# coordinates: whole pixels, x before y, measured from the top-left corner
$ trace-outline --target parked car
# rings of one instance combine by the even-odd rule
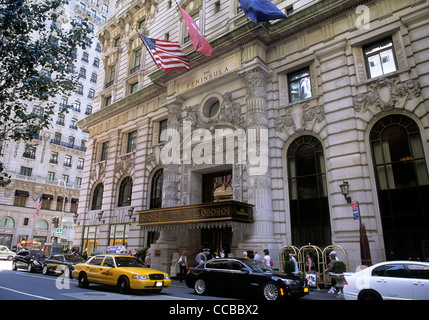
[[[244,294],[254,293],[266,300],[276,300],[282,297],[301,297],[309,293],[306,284],[306,280],[300,276],[291,275],[275,271],[261,262],[252,259],[227,258],[223,259],[213,259],[195,267],[189,269],[186,281],[188,287],[193,288],[196,293],[200,295],[205,294],[211,289],[219,288],[225,290],[225,292],[233,292],[241,295]]]
[[[84,263],[86,261],[80,255],[74,254],[55,254],[50,257],[43,262],[42,267],[42,273],[46,275],[51,272],[63,274],[67,278],[71,277],[71,274],[74,269],[76,264],[80,263]]]
[[[405,300],[409,299],[416,300],[429,300],[429,263],[425,262],[409,261],[388,261],[379,263],[355,273],[344,273],[346,281],[344,288],[344,298],[347,300]]]
[[[138,259],[132,256],[124,255],[112,255],[104,254],[95,256],[89,259],[84,263],[77,264],[72,274],[73,278],[78,280],[79,286],[85,288],[91,283],[95,283],[116,286],[120,293],[127,293],[131,290],[150,290],[159,293],[162,289],[170,286],[171,280],[168,274],[163,272],[148,268]]]
[[[16,270],[20,268],[23,269],[27,269],[28,272],[41,271],[43,262],[47,257],[47,256],[43,251],[39,250],[20,250],[14,257],[12,263],[12,270]]]
[[[16,254],[16,253],[12,251],[7,247],[3,245],[0,245],[0,259],[5,259],[11,261]]]

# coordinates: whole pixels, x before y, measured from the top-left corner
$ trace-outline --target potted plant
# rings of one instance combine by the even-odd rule
[[[289,260],[290,261],[286,261],[284,265],[284,273],[289,274],[293,274],[295,271],[295,264],[294,262]]]
[[[339,290],[337,291],[343,293],[343,289],[345,284],[345,278],[343,273],[345,272],[347,268],[345,263],[341,261],[338,261],[333,264],[332,269],[330,273],[331,278],[335,280],[335,288]]]

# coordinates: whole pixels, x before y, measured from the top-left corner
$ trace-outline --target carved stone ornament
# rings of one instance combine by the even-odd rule
[[[320,106],[311,106],[307,103],[302,104],[295,104],[291,106],[286,108],[286,115],[277,117],[275,121],[277,128],[287,130],[291,129],[295,131],[310,130],[315,121],[319,123],[325,119],[324,107]]]
[[[409,80],[402,82],[398,79],[379,78],[375,83],[367,86],[369,92],[357,95],[358,96],[353,97],[353,101],[354,107],[357,112],[364,112],[368,110],[368,108],[374,108],[383,111],[390,111],[401,106],[405,100],[420,96],[421,92],[421,88],[419,82],[416,80]]]
[[[106,168],[105,162],[99,162],[93,166],[91,171],[90,178],[91,181],[103,180],[105,174]]]
[[[119,176],[122,176],[126,174],[131,174],[132,169],[134,168],[135,162],[135,156],[130,154],[128,154],[121,157],[121,161],[115,164],[115,173],[119,173]]]

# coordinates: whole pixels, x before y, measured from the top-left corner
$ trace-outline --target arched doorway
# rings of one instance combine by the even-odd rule
[[[403,115],[390,115],[378,121],[373,127],[370,133],[371,148],[377,187],[377,191],[387,260],[429,258],[429,204],[428,200],[429,190],[429,178],[423,146],[418,125],[410,118]]]
[[[329,208],[327,191],[325,161],[322,145],[318,139],[312,136],[307,136],[298,137],[290,146],[287,152],[288,174],[292,243],[297,246],[310,243],[320,246],[325,246],[331,244],[331,232]]]

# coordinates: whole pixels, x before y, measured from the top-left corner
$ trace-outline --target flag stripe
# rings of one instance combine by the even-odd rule
[[[34,215],[35,218],[40,212],[42,201],[42,199],[43,195],[42,195],[37,199],[36,204],[36,211]]]
[[[186,54],[184,54],[178,42],[174,42],[163,40],[149,38],[145,36],[140,34],[141,39],[145,42],[152,54],[155,60],[157,65],[161,67],[164,71],[175,70],[185,68],[189,71],[190,64]]]

